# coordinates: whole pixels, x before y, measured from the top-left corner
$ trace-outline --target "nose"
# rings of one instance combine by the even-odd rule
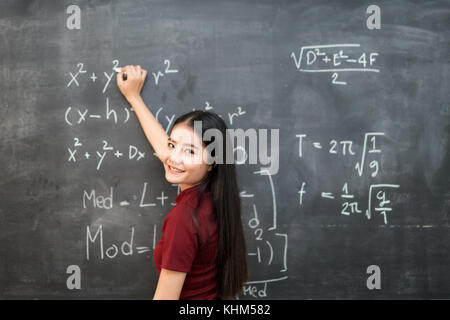
[[[175,149],[171,149],[169,152],[169,160],[174,164],[178,164],[182,163],[182,161],[179,148],[176,147]]]

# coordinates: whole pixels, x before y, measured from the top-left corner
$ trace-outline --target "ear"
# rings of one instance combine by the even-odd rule
[[[210,165],[208,165],[208,167],[207,171],[210,171],[216,167],[217,165],[218,164],[214,163]]]

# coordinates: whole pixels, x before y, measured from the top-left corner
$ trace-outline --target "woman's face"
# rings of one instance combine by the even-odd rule
[[[163,164],[164,164],[166,180],[171,183],[179,184],[182,191],[185,189],[200,183],[202,180],[213,167],[204,161],[203,154],[206,152],[200,137],[195,134],[194,130],[186,124],[180,123],[173,127],[169,138],[167,142],[167,148],[165,152]]]

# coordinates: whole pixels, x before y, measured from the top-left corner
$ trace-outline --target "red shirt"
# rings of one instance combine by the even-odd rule
[[[216,215],[211,197],[210,190],[206,191],[197,210],[197,219],[202,241],[204,246],[200,248],[197,229],[195,226],[191,213],[194,209],[199,195],[198,193],[200,185],[197,185],[184,190],[175,197],[176,204],[167,215],[164,221],[162,229],[162,236],[155,247],[153,255],[156,267],[159,275],[162,268],[174,271],[183,272],[187,273],[180,296],[181,300],[192,299],[200,299],[205,300],[217,298],[217,280],[216,278],[217,272],[215,255],[217,250],[218,233]],[[209,231],[209,242],[207,247],[205,242],[207,241]]]

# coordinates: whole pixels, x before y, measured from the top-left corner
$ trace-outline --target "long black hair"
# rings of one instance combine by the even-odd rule
[[[226,163],[227,149],[230,153],[230,137],[228,134],[226,124],[223,119],[213,112],[197,110],[184,114],[177,118],[172,127],[180,123],[185,124],[194,129],[194,121],[201,121],[202,130],[201,137],[205,147],[215,140],[203,141],[204,132],[209,129],[215,129],[219,130],[223,138],[222,163],[215,163],[212,170],[208,171],[207,175],[202,181],[199,191],[198,199],[202,199],[204,193],[209,190],[212,198],[217,218],[218,234],[218,244],[216,256],[217,266],[217,287],[218,297],[222,299],[233,299],[241,293],[244,283],[248,280],[247,257],[247,252],[241,217],[241,206],[236,174],[235,163]],[[195,214],[193,215],[194,221],[198,227]],[[214,149],[210,154],[214,158]]]

